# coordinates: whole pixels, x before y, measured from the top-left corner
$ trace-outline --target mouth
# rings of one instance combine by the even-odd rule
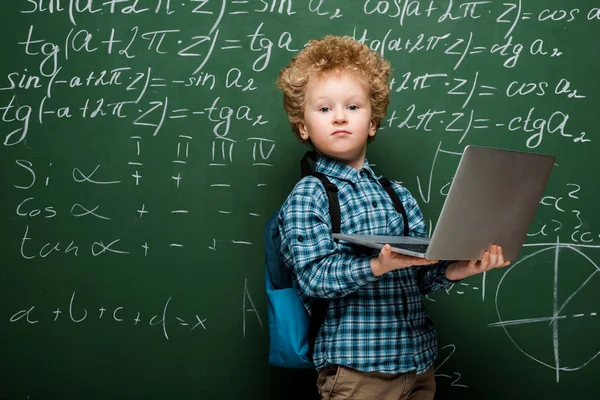
[[[337,130],[331,134],[333,135],[331,136],[337,136],[348,135],[351,133],[345,130]]]

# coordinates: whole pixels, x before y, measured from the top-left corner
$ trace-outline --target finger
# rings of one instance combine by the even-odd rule
[[[410,262],[411,265],[419,266],[426,265],[434,264],[438,262],[438,260],[431,260],[418,257],[406,256],[404,256],[406,260]]]
[[[386,258],[388,258],[391,254],[391,247],[389,244],[385,244],[381,250],[380,253],[380,255]]]
[[[479,268],[484,269],[482,270],[487,270],[488,267],[490,262],[490,252],[486,251],[483,255],[481,260],[480,263]]]
[[[413,264],[414,265],[427,265],[439,262],[436,260],[430,260],[418,257],[407,256],[403,256],[408,260],[410,260]]]
[[[497,246],[497,257],[496,266],[503,266],[503,265],[505,262],[501,246]]]
[[[489,263],[488,267],[495,267],[497,264],[497,257],[498,259],[497,251],[497,247],[499,246],[493,245],[490,247],[489,256]]]

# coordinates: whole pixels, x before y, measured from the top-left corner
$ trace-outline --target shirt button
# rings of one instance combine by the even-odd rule
[[[297,237],[298,242],[303,242],[303,235],[302,237],[301,235]]]
[[[375,207],[377,207],[377,202],[375,201],[372,202],[373,207],[377,208]]]
[[[359,174],[360,174],[361,177],[364,177],[365,176],[365,172],[361,170]]]

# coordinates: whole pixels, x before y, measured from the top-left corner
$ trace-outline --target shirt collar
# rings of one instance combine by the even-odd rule
[[[339,161],[334,160],[325,156],[318,154],[316,166],[316,171],[320,172],[326,175],[340,179],[351,181],[351,182],[359,180],[365,174],[370,175],[372,178],[377,179],[377,177],[371,168],[367,159],[365,158],[364,164],[361,169],[357,170]]]

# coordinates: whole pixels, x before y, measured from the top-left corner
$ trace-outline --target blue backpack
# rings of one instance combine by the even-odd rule
[[[280,250],[281,246],[281,240],[278,228],[279,209],[267,222],[264,233],[265,263],[265,275],[268,306],[268,315],[270,342],[269,353],[269,364],[280,367],[295,368],[315,368],[312,359],[312,352],[316,337],[325,318],[327,307],[327,299],[313,299],[312,312],[310,316],[306,310],[296,288],[296,284],[292,276],[292,271],[284,265]],[[339,233],[341,225],[340,205],[337,194],[338,188],[324,174],[314,171],[309,160],[316,161],[316,152],[307,152],[302,159],[301,164],[302,177],[310,175],[319,179],[325,188],[329,203],[329,212],[332,223],[332,233]],[[408,218],[400,200],[390,181],[384,178],[379,178],[380,183],[393,201],[396,211],[402,214],[404,221],[404,235],[408,236]]]

